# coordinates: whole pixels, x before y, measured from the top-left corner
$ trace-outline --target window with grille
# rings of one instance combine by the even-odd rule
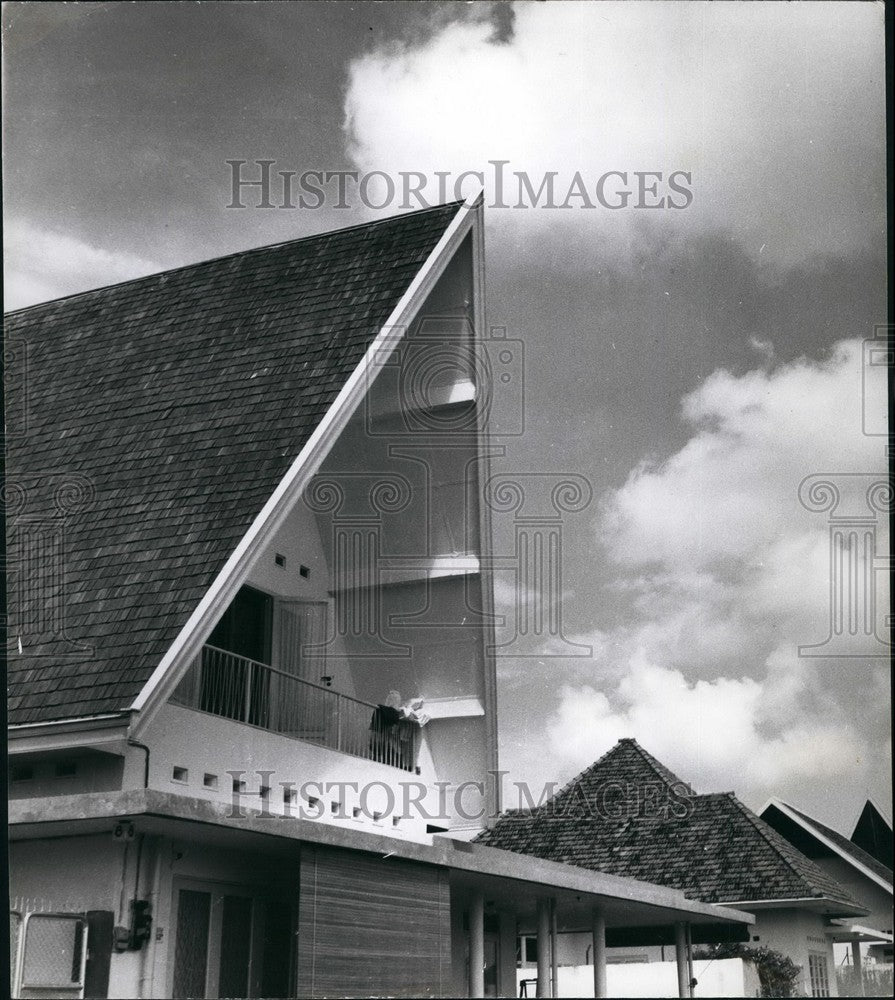
[[[809,976],[811,993],[812,997],[830,997],[827,961],[827,955],[819,953],[809,953]]]
[[[20,914],[10,913],[11,992],[13,996],[23,999],[52,996],[61,1000],[83,996],[86,959],[87,928],[85,915],[37,913]]]

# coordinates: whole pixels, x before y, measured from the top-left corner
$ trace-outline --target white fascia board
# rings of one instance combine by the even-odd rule
[[[862,874],[889,892],[893,893],[893,885],[875,872],[868,868],[833,841],[806,821],[787,804],[777,799],[772,799],[769,804],[772,804],[785,815],[813,837]]]
[[[481,717],[485,716],[485,709],[481,700],[476,697],[457,696],[459,697],[431,698],[423,698],[422,712],[429,716],[430,720]]]
[[[841,943],[852,941],[883,943],[895,943],[895,938],[891,933],[841,920],[834,920],[830,922],[835,926],[828,928],[825,935],[832,940]]]
[[[479,219],[478,209],[482,196],[480,192],[464,203],[374,339],[360,363],[348,378],[335,400],[182,629],[131,706],[131,710],[140,713],[133,724],[134,735],[141,733],[170,695],[220,618],[250,573],[255,561],[273,539],[359,405],[368,386],[370,373],[378,372],[397,346],[409,325],[463,240]]]
[[[385,587],[408,583],[475,575],[479,574],[481,569],[479,557],[470,553],[465,555],[444,555],[421,557],[381,557],[379,563],[381,571],[379,582],[358,584],[343,577],[335,578],[329,591],[330,595],[342,594],[367,589],[372,586]]]
[[[47,722],[19,724],[8,728],[8,752],[10,756],[30,753],[83,748],[106,747],[124,744],[128,733],[129,713],[116,713]]]
[[[483,701],[485,712],[486,763],[489,770],[496,773],[499,769],[497,707],[496,641],[491,512],[488,502],[479,502],[478,543],[480,568],[482,610],[485,621],[483,636],[483,650],[484,674]],[[477,204],[478,224],[472,230],[474,312],[474,337],[480,342],[490,334],[485,293],[484,205],[481,198]],[[493,446],[490,441],[487,417],[483,407],[477,407],[477,435],[478,455],[477,467],[478,487],[480,495],[491,477],[491,459],[504,456],[506,445]],[[493,800],[488,804],[494,814],[499,814],[502,808],[500,800],[500,782],[489,783]]]

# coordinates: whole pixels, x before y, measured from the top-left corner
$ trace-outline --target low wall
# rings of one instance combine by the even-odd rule
[[[676,962],[608,964],[607,969],[607,991],[609,996],[620,998],[661,998],[678,996]],[[694,961],[694,976],[697,980],[696,997],[753,997],[761,994],[757,972],[752,964],[741,959],[733,959]],[[594,997],[593,966],[561,966],[558,970],[558,996],[562,998]],[[537,973],[533,968],[517,969],[517,985],[524,979],[533,979]],[[529,995],[533,997],[534,991],[529,987]]]

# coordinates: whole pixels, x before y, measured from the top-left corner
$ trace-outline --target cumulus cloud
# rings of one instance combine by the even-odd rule
[[[856,760],[867,760],[870,753],[866,739],[844,722],[796,722],[769,736],[765,730],[762,709],[766,691],[762,684],[748,677],[687,681],[682,672],[657,665],[638,653],[629,661],[628,670],[610,697],[592,687],[563,688],[561,705],[549,728],[552,752],[585,764],[598,758],[620,738],[635,734],[646,748],[702,792],[736,790],[747,795],[757,789],[770,789],[786,780],[835,777],[852,771]]]
[[[876,471],[882,461],[879,440],[862,434],[862,347],[858,340],[840,342],[826,361],[802,359],[771,371],[756,370],[741,376],[718,370],[682,402],[682,418],[694,431],[686,446],[662,463],[643,462],[605,504],[601,536],[616,560],[632,566],[653,563],[678,571],[711,568],[730,558],[754,566],[777,545],[783,550],[803,548],[799,560],[787,559],[789,564],[811,560],[805,547],[823,521],[805,516],[792,521],[800,512],[797,501],[799,481],[812,472]],[[867,400],[870,409],[885,409],[885,398]]]
[[[630,251],[642,245],[643,228],[673,217],[674,228],[687,236],[719,226],[730,230],[757,258],[789,262],[818,253],[855,250],[883,231],[884,205],[882,10],[876,6],[766,4],[524,4],[516,5],[512,36],[496,34],[487,18],[466,18],[413,43],[382,48],[352,62],[345,104],[345,128],[351,156],[361,170],[437,172],[487,169],[487,160],[508,160],[507,171],[525,171],[535,180],[554,170],[563,196],[579,170],[593,199],[596,179],[609,171],[685,171],[692,173],[693,204],[685,211],[492,211],[491,224],[580,225]],[[510,174],[507,201],[512,203],[518,186]]]
[[[886,699],[875,703],[871,691],[884,689],[885,659],[819,660],[798,655],[798,646],[823,641],[829,630],[830,541],[827,515],[803,508],[798,501],[799,482],[810,473],[886,473],[880,440],[861,435],[862,406],[885,409],[885,395],[862,398],[862,349],[859,341],[843,341],[825,361],[803,360],[738,376],[720,370],[682,401],[682,416],[693,432],[687,444],[664,461],[640,463],[622,486],[604,499],[597,533],[614,569],[606,587],[628,595],[628,619],[601,640],[595,662],[604,684],[567,686],[548,728],[549,747],[572,769],[588,763],[624,735],[639,736],[651,751],[712,791],[733,787],[754,796],[793,780],[826,780],[837,775],[868,774],[885,751]],[[880,630],[888,602],[887,577],[877,559],[874,571]],[[878,517],[877,557],[887,552],[885,517]]]
[[[164,268],[156,262],[130,253],[112,251],[92,245],[69,235],[37,226],[25,220],[10,219],[5,222],[4,245],[4,296],[7,309],[17,309],[77,292],[116,283],[156,272]]]

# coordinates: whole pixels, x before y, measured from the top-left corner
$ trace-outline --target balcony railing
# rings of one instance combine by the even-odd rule
[[[391,722],[389,710],[302,679],[265,664],[210,646],[205,646],[170,698],[173,702],[352,755],[410,771],[415,768],[418,725],[406,720]]]

